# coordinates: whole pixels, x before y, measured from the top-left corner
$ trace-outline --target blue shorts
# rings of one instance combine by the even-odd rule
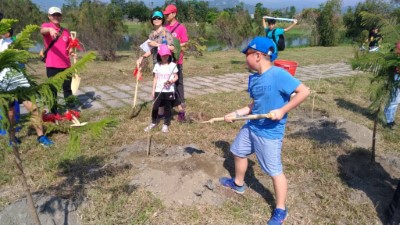
[[[275,176],[279,175],[283,173],[281,158],[282,139],[269,139],[257,136],[251,130],[247,124],[242,127],[234,141],[231,146],[230,151],[236,156],[243,158],[247,158],[248,155],[255,153],[259,162],[260,166],[264,172],[269,174],[271,176]]]

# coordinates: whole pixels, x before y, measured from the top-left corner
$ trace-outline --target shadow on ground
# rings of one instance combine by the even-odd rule
[[[97,101],[95,100],[102,98],[98,95],[96,96],[94,91],[89,91],[91,92],[87,92],[84,94],[78,95],[77,97],[81,105],[82,109],[88,109],[92,107],[92,102]]]
[[[73,159],[66,159],[60,162],[58,166],[59,171],[58,175],[65,178],[64,182],[55,186],[49,188],[40,193],[35,193],[35,195],[41,194],[42,195],[47,195],[51,193],[52,197],[43,202],[39,207],[40,213],[50,214],[52,217],[56,217],[57,212],[62,210],[64,213],[64,225],[68,224],[68,213],[77,209],[85,201],[86,191],[86,186],[89,185],[95,181],[107,177],[113,177],[126,170],[130,169],[132,166],[127,164],[118,166],[112,165],[104,165],[104,158],[97,156],[93,157],[80,156]],[[135,187],[131,186],[127,187],[121,185],[120,191],[130,194],[134,191]]]
[[[347,141],[352,139],[345,128],[338,127],[337,121],[323,120],[299,120],[297,121],[291,121],[289,129],[294,129],[294,132],[288,132],[287,137],[291,138],[295,138],[304,137],[311,140],[317,141],[320,145],[328,144],[332,144],[339,145],[343,144]]]
[[[398,181],[392,178],[391,176],[379,162],[371,163],[371,152],[361,148],[357,148],[348,153],[337,158],[339,173],[340,171],[340,178],[350,187],[362,191],[370,198],[374,205],[379,219],[384,223],[386,218],[385,215],[385,211],[393,196],[395,190],[394,188]],[[362,197],[353,194],[350,198],[351,201],[362,201]]]
[[[371,112],[368,108],[369,107],[363,107],[351,102],[341,98],[336,98],[338,99],[335,99],[337,106],[354,112],[362,115],[371,120],[374,120],[373,114]]]
[[[255,164],[255,162],[249,159],[248,162],[248,167],[246,172],[245,181],[246,185],[262,196],[266,201],[272,210],[274,209],[276,205],[275,200],[271,192],[263,186],[260,182],[256,177],[253,168]],[[229,172],[231,177],[235,177],[235,172],[234,159],[232,154],[230,151],[230,145],[228,142],[224,141],[217,141],[213,143],[215,144],[215,146],[221,149],[224,155],[223,154],[224,161],[223,165],[225,169]]]

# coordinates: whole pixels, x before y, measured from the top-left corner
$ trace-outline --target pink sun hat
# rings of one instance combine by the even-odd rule
[[[167,55],[171,56],[171,52],[168,47],[167,45],[163,44],[162,43],[159,47],[158,53],[160,56],[164,56]]]

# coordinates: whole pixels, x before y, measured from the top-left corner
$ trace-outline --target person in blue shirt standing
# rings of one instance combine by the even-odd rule
[[[282,224],[287,215],[287,210],[285,204],[287,193],[287,181],[283,171],[281,159],[281,151],[287,117],[287,113],[305,100],[310,92],[308,88],[284,69],[274,66],[273,62],[277,57],[277,52],[276,47],[271,39],[264,37],[256,37],[250,43],[242,52],[246,55],[246,61],[247,65],[251,70],[256,72],[249,77],[248,91],[253,101],[249,105],[228,114],[224,117],[226,122],[232,122],[232,118],[253,114],[262,114],[271,113],[272,118],[266,119],[249,120],[241,129],[231,146],[230,151],[234,154],[235,170],[235,178],[221,177],[220,183],[238,193],[244,193],[245,189],[244,179],[248,164],[247,157],[254,152],[263,171],[271,176],[276,197],[276,208],[267,224],[269,225]],[[294,97],[290,98],[292,93],[297,93]]]

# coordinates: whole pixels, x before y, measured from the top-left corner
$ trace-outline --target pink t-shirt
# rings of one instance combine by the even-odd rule
[[[165,26],[167,30],[171,32],[174,37],[180,40],[180,43],[184,43],[188,42],[188,38],[187,31],[186,27],[182,24],[180,24],[172,33],[172,30],[179,24],[177,21],[176,23],[172,25],[168,24]],[[183,64],[183,59],[184,53],[185,52],[181,51],[179,59],[177,63],[178,64]]]
[[[69,44],[69,40],[70,34],[69,30],[68,30],[64,28],[62,35],[59,38],[47,53],[46,62],[46,67],[63,68],[68,68],[72,65],[71,64],[68,51],[67,48]],[[46,49],[53,39],[50,35],[50,33],[48,33],[43,35],[44,41],[44,45]],[[57,32],[61,29],[58,27],[54,24],[49,22],[50,23],[43,23],[40,28],[54,28]]]

